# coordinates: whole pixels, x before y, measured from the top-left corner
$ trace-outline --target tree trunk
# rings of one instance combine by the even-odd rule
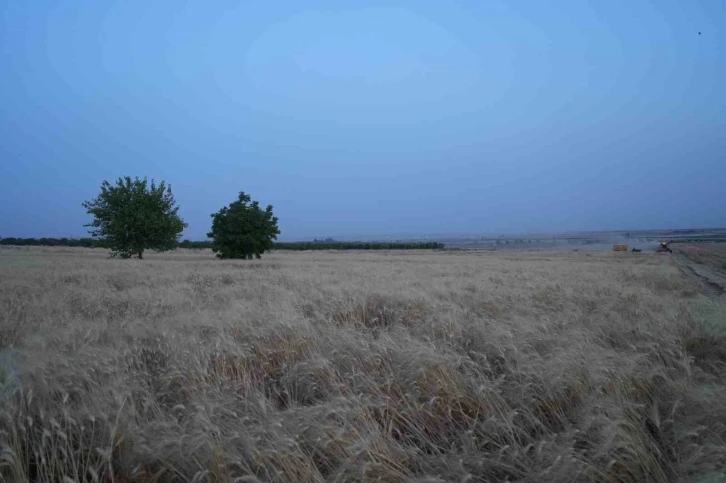
[[[143,259],[143,250],[139,250],[138,254],[138,258],[141,259]]]

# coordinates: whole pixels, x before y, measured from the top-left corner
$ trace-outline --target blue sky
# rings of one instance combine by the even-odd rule
[[[101,182],[125,175],[151,177],[171,183],[188,227],[184,237],[203,238],[212,220],[209,215],[244,191],[264,205],[273,203],[285,240],[313,236],[496,232],[545,232],[575,230],[726,226],[726,31],[726,1],[436,1],[345,2],[333,1],[34,1],[0,1],[0,236],[81,236],[88,218],[80,203],[97,195]]]

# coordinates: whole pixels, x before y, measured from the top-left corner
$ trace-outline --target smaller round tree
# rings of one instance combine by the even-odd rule
[[[149,187],[146,177],[142,179],[126,176],[117,180],[115,186],[103,180],[100,194],[93,200],[83,202],[83,206],[94,218],[92,222],[84,226],[91,228],[90,234],[103,240],[112,251],[112,256],[128,258],[135,254],[141,260],[144,250],[166,251],[176,248],[181,232],[188,226],[178,214],[179,208],[176,204],[171,189],[163,180],[158,186],[152,178]]]
[[[250,195],[240,192],[237,200],[232,203],[227,207],[223,207],[220,211],[211,215],[213,220],[211,230],[207,235],[212,241],[212,249],[218,258],[225,259],[252,259],[253,255],[259,259],[264,252],[271,249],[280,232],[278,228],[278,218],[273,215],[273,205],[268,205],[266,209],[262,210],[257,201],[251,201]]]

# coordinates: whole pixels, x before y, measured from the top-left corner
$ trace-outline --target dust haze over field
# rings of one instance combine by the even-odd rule
[[[610,249],[614,244],[625,244],[632,248],[648,251],[656,251],[661,242],[666,241],[671,243],[696,242],[726,242],[726,229],[721,228],[701,229],[666,229],[603,231],[590,231],[534,234],[463,234],[457,235],[443,234],[427,237],[444,243],[446,247],[456,249],[538,250],[552,251],[573,250],[602,251]]]
[[[717,481],[724,476],[726,414],[724,300],[702,297],[693,282],[679,272],[668,254],[503,252],[274,252],[257,261],[215,261],[210,252],[180,250],[142,260],[109,260],[101,249],[1,249],[0,255],[0,430],[2,477],[8,481],[59,481],[63,475],[75,481],[498,481],[669,481],[680,480]]]

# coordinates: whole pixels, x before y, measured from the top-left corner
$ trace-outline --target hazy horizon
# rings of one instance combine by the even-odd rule
[[[0,8],[0,160],[0,237],[87,237],[83,224],[90,220],[80,203],[97,195],[102,181],[130,175],[170,182],[188,227],[182,238],[204,239],[213,213],[245,191],[262,204],[274,204],[284,240],[318,237],[376,237],[384,234],[483,233],[521,234],[673,228],[713,228],[726,226],[726,161],[726,95],[720,85],[726,75],[723,1],[557,2],[558,8],[535,2],[366,2],[366,7],[342,7],[336,2],[220,2],[182,5],[167,0],[151,3],[135,0],[124,2],[5,2]]]
[[[655,228],[592,230],[567,230],[559,232],[448,232],[413,233],[399,232],[362,234],[351,233],[347,234],[323,233],[307,236],[291,236],[279,235],[277,241],[282,242],[310,241],[331,239],[337,241],[411,241],[415,240],[442,241],[452,240],[473,241],[480,239],[492,240],[496,238],[533,240],[553,237],[561,240],[581,235],[584,239],[601,241],[608,244],[611,239],[621,243],[628,243],[625,234],[630,234],[632,239],[649,238],[661,239],[666,232],[686,232],[695,231],[703,235],[711,231],[726,232],[726,227],[713,227],[685,228],[679,227],[666,228],[662,227]],[[77,239],[91,236],[87,234],[77,235],[63,235],[53,236],[43,235],[29,238],[40,238],[44,237]],[[183,236],[182,239],[194,241],[203,241],[210,240],[205,236]],[[0,238],[23,238],[19,236],[0,233]],[[712,239],[706,236],[706,240]]]

